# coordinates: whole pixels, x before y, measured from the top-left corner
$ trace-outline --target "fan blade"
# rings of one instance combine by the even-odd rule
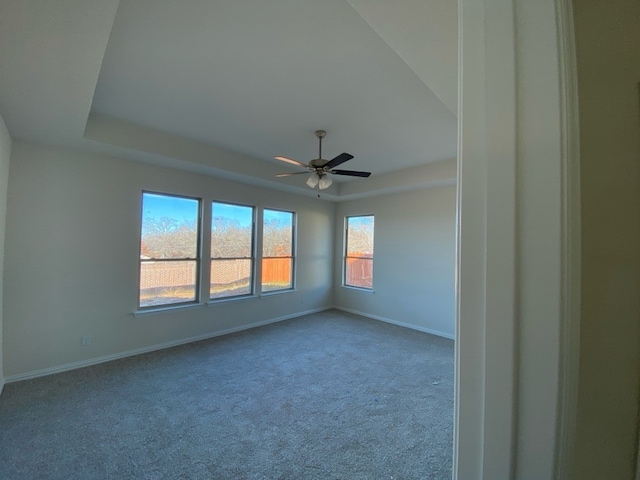
[[[310,172],[305,171],[303,172],[297,172],[281,173],[274,175],[277,177],[285,177],[293,175],[303,174],[307,174]]]
[[[355,157],[347,153],[342,153],[326,163],[324,166],[325,169],[331,169]]]
[[[281,161],[289,163],[295,165],[301,166],[308,169],[308,165],[293,159],[287,157],[281,156],[275,156],[274,158]]]
[[[342,175],[360,177],[369,177],[371,174],[371,172],[356,171],[346,170],[332,170],[329,172],[333,174]]]

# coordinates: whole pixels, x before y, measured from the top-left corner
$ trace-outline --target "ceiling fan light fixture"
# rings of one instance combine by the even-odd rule
[[[324,190],[322,189],[327,189],[332,183],[332,181],[328,176],[324,175],[320,177],[319,182],[319,189]]]
[[[328,174],[332,174],[356,177],[368,177],[372,174],[369,172],[336,169],[334,168],[354,158],[353,155],[343,152],[332,159],[328,161],[322,158],[322,140],[326,135],[326,131],[322,130],[317,130],[315,134],[319,141],[318,158],[313,159],[306,164],[294,159],[280,155],[273,157],[277,160],[281,161],[304,168],[311,173],[306,182],[307,186],[313,189],[317,186],[322,190],[329,188],[333,183]],[[276,177],[287,177],[291,175],[302,174],[307,173],[303,171],[301,172],[292,172],[277,174]]]
[[[312,173],[308,178],[306,182],[306,183],[309,187],[313,189],[314,188],[318,185],[319,181],[319,179],[316,173]]]

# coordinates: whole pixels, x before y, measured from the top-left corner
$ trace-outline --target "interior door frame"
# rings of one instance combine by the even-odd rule
[[[579,165],[576,65],[571,0],[459,0],[459,56],[457,258],[456,271],[456,374],[453,479],[569,478],[575,434],[579,332],[580,258]]]

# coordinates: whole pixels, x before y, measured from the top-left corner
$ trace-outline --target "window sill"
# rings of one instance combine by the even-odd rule
[[[259,295],[260,298],[265,297],[288,293],[297,291],[298,290],[294,288],[290,288],[288,289],[277,290],[266,292],[264,292]]]
[[[190,304],[178,305],[164,306],[160,306],[156,308],[145,309],[143,310],[136,310],[131,314],[135,317],[153,315],[174,312],[178,310],[184,310],[198,308],[202,307],[206,304],[200,303],[194,303]]]
[[[341,289],[342,288],[349,290],[352,290],[371,295],[375,294],[375,290],[367,288],[347,285],[341,285]]]
[[[240,296],[226,297],[218,298],[214,299],[210,299],[206,304],[207,306],[211,306],[219,304],[236,302],[248,300],[254,300],[258,298],[256,295],[238,295]]]

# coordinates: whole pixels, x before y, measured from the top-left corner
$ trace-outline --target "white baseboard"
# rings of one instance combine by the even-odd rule
[[[332,309],[332,306],[327,306],[274,318],[223,330],[154,345],[89,359],[57,366],[14,375],[4,378],[4,382],[0,382],[2,386],[6,383],[10,383],[54,374],[94,365],[141,354],[194,342],[225,335],[299,317]]]
[[[407,328],[438,336],[449,339],[455,340],[455,335],[437,330],[424,327],[409,323],[399,321],[355,310],[339,306],[333,306],[334,309],[361,316],[384,322]]]
[[[225,335],[299,317],[332,309],[343,311],[384,322],[454,340],[454,335],[436,330],[423,327],[339,306],[327,306],[252,323],[223,330],[149,346],[94,358],[9,376],[0,381],[0,395],[5,383],[10,383],[54,374],[94,365],[141,354]]]

